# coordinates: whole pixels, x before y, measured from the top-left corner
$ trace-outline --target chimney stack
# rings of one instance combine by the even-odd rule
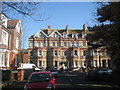
[[[52,33],[51,32],[51,27],[52,26],[48,25],[48,34]]]
[[[83,25],[83,29],[85,32],[86,28],[86,24]]]
[[[68,35],[68,26],[67,24],[65,29]]]
[[[68,30],[68,25],[66,25],[66,30]]]

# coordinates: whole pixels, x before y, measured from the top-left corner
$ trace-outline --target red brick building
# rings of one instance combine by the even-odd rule
[[[17,68],[18,66],[18,61],[19,63],[18,59],[18,55],[20,44],[20,38],[22,30],[21,23],[21,21],[17,19],[14,19],[10,20],[6,18],[4,14],[0,14],[0,68],[3,69],[1,68],[9,69],[13,69],[13,70]]]
[[[49,25],[47,29],[42,29],[38,31],[39,32],[29,38],[28,59],[29,62],[36,64],[37,67],[42,67],[47,68],[45,67],[51,68],[58,67],[56,68],[63,67],[63,66],[68,68],[83,67],[88,67],[86,66],[95,67],[108,67],[109,65],[109,61],[110,59],[108,55],[107,57],[106,51],[101,51],[102,49],[102,47],[98,49],[94,50],[88,44],[89,40],[88,42],[85,37],[88,34],[92,34],[93,32],[88,30],[86,27],[85,23],[83,26],[83,29],[69,29],[67,24],[66,29],[52,29]]]

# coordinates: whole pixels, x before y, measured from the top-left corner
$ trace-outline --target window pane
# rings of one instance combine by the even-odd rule
[[[39,51],[38,55],[41,56],[42,56],[42,51]]]
[[[39,37],[46,37],[42,34],[40,34]]]
[[[67,46],[67,42],[64,42],[64,46]]]
[[[56,50],[54,54],[56,57],[58,54],[58,52]]]
[[[39,41],[38,43],[38,47],[40,47],[41,46]]]
[[[59,47],[59,42],[57,42],[57,46]]]
[[[74,55],[78,56],[77,55],[77,50],[75,50],[74,53]]]
[[[46,46],[45,45],[44,41],[43,43],[42,41],[42,47]]]
[[[74,42],[72,42],[72,48],[74,46]]]
[[[76,46],[78,47],[79,46],[79,42],[76,42]]]
[[[86,46],[86,42],[83,42],[83,46]]]

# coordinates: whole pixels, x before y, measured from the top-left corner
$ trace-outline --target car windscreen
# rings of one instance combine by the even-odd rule
[[[97,70],[90,70],[89,73],[94,74],[98,73],[97,72]]]
[[[32,74],[28,81],[29,82],[42,82],[49,81],[50,80],[50,76],[49,73],[40,73],[38,74]]]

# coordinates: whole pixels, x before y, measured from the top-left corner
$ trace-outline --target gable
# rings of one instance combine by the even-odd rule
[[[36,34],[35,33],[34,37],[43,38],[48,36],[41,30]]]
[[[52,32],[49,36],[50,37],[62,37],[62,35],[56,30]]]

